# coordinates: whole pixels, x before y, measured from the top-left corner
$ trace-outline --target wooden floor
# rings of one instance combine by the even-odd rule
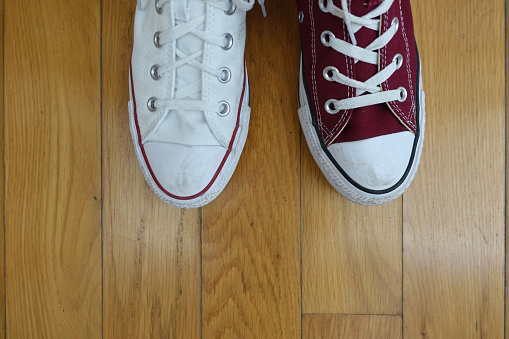
[[[331,188],[312,159],[299,127],[297,108],[299,39],[296,7],[293,0],[267,0],[268,18],[263,18],[257,5],[248,15],[246,58],[250,78],[252,115],[248,140],[235,175],[218,199],[201,209],[183,211],[163,204],[146,185],[134,153],[128,126],[128,68],[132,43],[135,1],[101,0],[56,0],[30,1],[2,0],[0,104],[3,108],[1,148],[2,155],[0,203],[4,225],[0,238],[0,302],[0,333],[7,338],[376,338],[388,339],[407,338],[509,338],[509,314],[506,310],[506,204],[509,185],[507,179],[505,1],[444,0],[412,0],[417,40],[422,61],[427,104],[427,119],[424,149],[417,178],[402,198],[381,207],[362,207],[349,202]]]

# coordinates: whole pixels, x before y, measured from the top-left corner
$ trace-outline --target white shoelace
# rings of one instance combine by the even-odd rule
[[[163,109],[167,112],[171,110],[194,111],[203,111],[216,112],[221,115],[227,115],[229,111],[229,104],[225,102],[213,102],[191,99],[196,94],[201,92],[201,81],[195,81],[179,88],[174,91],[173,98],[169,99],[150,98],[147,104],[150,110],[154,111],[159,109]],[[218,46],[224,49],[230,49],[233,41],[232,36],[228,33],[221,35],[217,35],[200,29],[205,23],[205,14],[188,21],[180,23],[172,28],[170,31],[161,32],[157,32],[155,39],[160,46],[167,44],[171,44],[175,41],[189,34],[191,34],[212,45]],[[198,61],[203,56],[203,50],[188,55],[178,48],[176,50],[176,61],[165,65],[154,65],[151,72],[154,79],[158,79],[164,75],[184,65],[190,65],[202,71],[215,76],[221,81],[223,81],[231,76],[228,69],[214,69]],[[235,10],[249,11],[254,6],[255,0],[202,0],[206,3],[229,14],[233,14]],[[173,0],[157,0],[155,7],[159,10],[163,10],[165,5]],[[264,14],[266,14],[264,4],[264,0],[258,0]],[[138,0],[138,6],[141,10],[141,1]],[[160,121],[166,119],[164,115]]]
[[[360,61],[376,65],[378,64],[378,50],[387,45],[394,36],[399,28],[399,22],[396,17],[393,21],[390,28],[365,48],[358,47],[355,35],[361,28],[365,27],[378,32],[380,19],[375,19],[389,10],[395,0],[385,0],[374,10],[362,17],[358,17],[350,13],[348,9],[347,0],[341,0],[342,9],[335,6],[331,0],[324,4],[325,0],[319,0],[320,9],[344,20],[352,43],[338,39],[329,31],[324,31],[321,35],[321,40],[324,45],[354,59],[356,63]],[[381,84],[391,77],[396,70],[400,68],[403,63],[403,57],[398,53],[389,65],[369,79],[363,82],[352,79],[340,73],[336,67],[328,66],[323,71],[324,78],[329,81],[334,81],[350,87],[356,88],[356,97],[339,100],[331,99],[326,102],[325,108],[328,113],[335,114],[342,110],[346,110],[394,101],[405,101],[407,96],[406,88],[401,87],[394,90],[382,91]]]

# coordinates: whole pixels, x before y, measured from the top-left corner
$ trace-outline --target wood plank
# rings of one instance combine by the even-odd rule
[[[505,132],[504,77],[504,1],[486,2],[481,7],[477,1],[430,1],[413,1],[417,37],[423,64],[424,86],[427,96],[427,124],[424,150],[420,170],[414,183],[404,198],[404,338],[502,338],[504,330],[504,157]]]
[[[180,210],[165,204],[156,197],[146,184],[136,158],[130,134],[127,104],[129,99],[128,84],[128,73],[132,42],[135,2],[126,7],[113,0],[103,0],[103,120],[104,250],[104,338],[126,338],[130,337],[149,338],[196,338],[200,336],[200,231],[199,210]]]
[[[5,227],[7,306],[7,336],[15,338],[69,338],[74,337],[101,338],[101,250],[100,117],[100,1],[61,0],[34,2],[29,5],[18,1],[6,0],[5,5],[5,111],[6,223]]]
[[[2,132],[2,138],[0,138],[0,155],[1,159],[0,174],[0,217],[2,221],[2,228],[0,231],[0,304],[0,337],[6,337],[5,328],[5,259],[4,255],[5,243],[5,237],[4,200],[5,189],[4,176],[4,136]],[[2,19],[2,23],[0,26],[0,104],[2,111],[2,117],[0,120],[0,130],[4,131],[4,76],[3,72],[4,48],[4,0],[2,0],[0,4],[0,16]]]
[[[245,149],[233,178],[218,199],[203,208],[203,338],[225,337],[248,338],[296,338],[300,336],[301,309],[300,303],[299,188],[299,126],[297,114],[298,56],[298,25],[295,3],[287,1],[267,2],[268,18],[263,18],[257,5],[248,13],[246,58],[251,90],[251,115],[250,130]]]
[[[382,206],[361,206],[348,201],[331,187],[314,161],[303,138],[302,151],[302,243],[303,313],[371,314],[383,314],[392,315],[401,313],[401,223],[401,198]]]
[[[509,215],[507,211],[509,211],[509,201],[507,198],[509,194],[509,180],[507,180],[509,173],[509,158],[508,154],[509,150],[509,139],[506,131],[506,162],[505,164],[506,174],[506,223],[505,232],[506,250],[505,257],[506,255],[505,264],[506,275],[505,280],[505,289],[506,293],[505,298],[505,327],[505,338],[509,339],[509,332],[507,328],[509,321],[509,312],[507,312],[507,308],[509,303],[509,293],[507,293],[509,286],[509,265],[507,264],[507,260],[509,257],[509,226]],[[505,65],[506,69],[505,76],[505,89],[506,107],[505,105],[506,113],[506,130],[507,132],[509,121],[509,106],[507,101],[509,97],[509,85],[507,81],[507,70],[509,66],[509,20],[506,15],[505,22]],[[506,4],[506,12],[507,10],[507,2]]]
[[[357,315],[304,315],[303,320],[303,334],[302,338],[316,338],[366,339],[370,338],[375,339],[397,339],[402,337],[401,327],[402,321],[400,316]]]

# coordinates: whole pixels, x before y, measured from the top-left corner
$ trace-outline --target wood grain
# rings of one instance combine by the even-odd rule
[[[303,138],[302,161],[302,254],[303,313],[374,314],[401,314],[401,199],[382,206],[368,207],[354,204],[345,199],[330,186],[313,159]]]
[[[481,7],[474,1],[447,3],[437,0],[413,1],[417,35],[423,65],[424,86],[427,96],[427,121],[425,143],[420,170],[414,183],[404,198],[404,338],[502,338],[504,330],[504,199],[505,175],[504,168],[505,120],[504,85],[504,2],[485,2]]]
[[[263,18],[257,6],[248,13],[246,57],[250,83],[252,112],[248,140],[236,171],[224,192],[213,202],[203,208],[203,338],[295,338],[300,336],[300,316],[299,183],[299,128],[297,115],[298,47],[297,14],[294,2],[267,2],[268,18]]]
[[[269,16],[263,19],[257,5],[248,14],[247,64],[251,88],[252,117],[247,144],[235,174],[222,195],[201,210],[183,211],[164,204],[147,187],[134,153],[128,122],[128,74],[135,4],[121,5],[113,0],[51,0],[27,3],[1,0],[0,13],[0,85],[1,129],[0,150],[6,165],[0,167],[0,206],[5,228],[0,233],[0,338],[299,338],[496,338],[503,338],[509,312],[504,312],[504,282],[509,273],[505,260],[509,243],[504,223],[509,223],[507,195],[509,191],[506,131],[509,114],[503,97],[509,95],[505,82],[504,44],[508,35],[503,2],[412,0],[417,42],[422,61],[428,113],[423,157],[416,179],[402,199],[375,208],[351,204],[331,188],[312,159],[300,129],[297,116],[298,56],[299,45],[297,14],[294,1],[266,1]],[[101,201],[103,210],[102,257],[101,263]]]
[[[146,184],[136,158],[130,134],[127,103],[129,99],[128,83],[129,65],[132,43],[135,3],[120,7],[116,0],[103,0],[103,138],[104,230],[104,338],[198,338],[200,334],[200,227],[199,210],[180,210],[165,204],[156,197]]]
[[[6,210],[5,221],[7,308],[7,337],[18,338],[101,338],[101,307],[100,154],[100,1],[59,0],[26,4],[18,1],[6,0],[5,5],[5,90],[5,122]]]
[[[303,320],[303,334],[302,338],[309,339],[315,339],[320,338],[329,339],[333,338],[350,339],[397,339],[402,337],[401,328],[402,321],[400,316],[357,315],[327,315],[304,315]]]
[[[6,334],[5,331],[5,254],[4,250],[5,248],[5,237],[4,200],[5,187],[4,180],[4,135],[2,132],[2,136],[0,139],[0,155],[1,159],[0,174],[0,217],[2,221],[2,228],[0,231],[0,337],[5,338]],[[0,101],[0,106],[2,110],[2,117],[0,120],[0,130],[4,131],[4,76],[3,72],[4,66],[4,21],[4,0],[2,0],[0,4],[0,16],[2,19],[2,24],[0,24]]]
[[[506,132],[506,145],[505,143],[506,159],[505,167],[506,173],[506,188],[505,195],[506,205],[506,215],[505,240],[506,244],[505,263],[505,289],[506,293],[505,298],[505,304],[504,308],[505,316],[504,322],[505,339],[509,339],[509,331],[506,326],[509,322],[509,312],[507,312],[507,305],[509,302],[509,295],[508,291],[509,285],[509,265],[507,265],[507,258],[509,258],[509,238],[508,234],[509,228],[509,215],[507,211],[509,211],[509,202],[507,198],[509,193],[509,180],[507,180],[509,173],[509,158],[507,154],[509,150],[509,139]],[[509,66],[509,20],[506,15],[505,22],[505,41],[506,45],[505,52],[505,64],[506,68],[505,77],[505,97],[506,103],[505,107],[506,113],[505,117],[506,119],[506,131],[509,129],[509,107],[507,103],[509,96],[509,85],[507,81],[507,70]],[[506,2],[506,12],[507,10],[507,0]]]

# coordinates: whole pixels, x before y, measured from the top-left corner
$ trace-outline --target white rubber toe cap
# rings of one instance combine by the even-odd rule
[[[216,174],[226,154],[226,149],[221,146],[188,146],[168,143],[156,142],[147,142],[144,147],[150,169],[159,187],[171,195],[173,199],[185,198],[204,194],[216,178]]]
[[[367,189],[379,191],[388,189],[397,184],[405,174],[410,161],[415,138],[414,134],[408,131],[406,131],[358,141],[333,144],[327,148],[340,166],[353,181]]]

